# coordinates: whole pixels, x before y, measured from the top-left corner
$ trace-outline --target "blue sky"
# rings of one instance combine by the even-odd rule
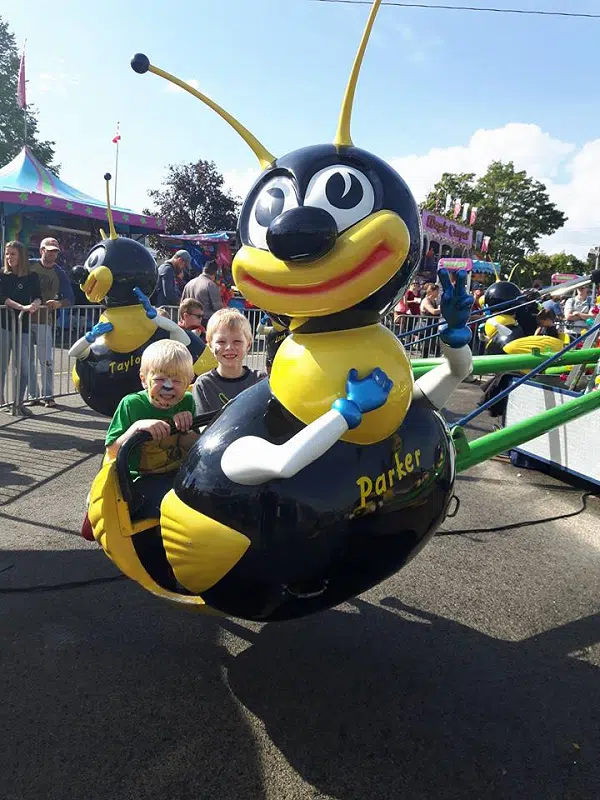
[[[368,12],[368,5],[326,4],[309,0],[180,0],[170,3],[106,0],[102,4],[55,0],[49,17],[47,2],[22,0],[1,11],[20,43],[27,37],[28,102],[37,104],[41,135],[56,141],[62,179],[95,196],[102,197],[104,171],[114,171],[115,148],[111,141],[118,120],[121,126],[118,203],[139,210],[148,203],[146,191],[159,186],[167,164],[203,158],[214,160],[232,187],[242,192],[257,170],[254,156],[232,130],[203,104],[186,94],[171,90],[158,76],[134,74],[128,63],[135,52],[145,52],[153,63],[196,85],[237,117],[275,154],[333,138],[343,91]],[[354,142],[390,161],[405,177],[419,200],[443,170],[484,171],[491,158],[511,159],[548,184],[552,197],[570,217],[567,227],[544,245],[550,252],[564,248],[582,255],[590,245],[600,244],[600,103],[596,79],[600,21],[385,7],[380,10],[356,92],[352,131]],[[472,0],[469,5],[600,12],[598,0]]]

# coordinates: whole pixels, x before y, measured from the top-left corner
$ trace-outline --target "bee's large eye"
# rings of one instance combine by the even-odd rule
[[[357,169],[344,165],[334,165],[321,170],[312,177],[307,188],[304,205],[317,207],[326,210],[335,220],[340,233],[367,216],[374,210],[375,196],[373,186],[367,177]]]
[[[298,201],[294,185],[290,179],[280,175],[266,183],[258,195],[251,210],[248,222],[248,231],[251,242],[256,247],[262,249],[268,249],[266,238],[267,231],[272,221],[286,211],[298,206]]]
[[[106,253],[106,249],[103,245],[99,245],[93,249],[88,256],[86,261],[84,267],[91,271],[96,267],[103,264]]]

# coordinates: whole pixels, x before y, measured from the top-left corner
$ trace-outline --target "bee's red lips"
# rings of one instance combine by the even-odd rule
[[[249,284],[263,291],[283,295],[315,295],[330,291],[344,285],[350,281],[369,271],[392,254],[392,249],[384,243],[379,244],[367,257],[351,270],[324,282],[309,286],[297,287],[284,287],[268,285],[250,275],[244,271],[243,279]]]

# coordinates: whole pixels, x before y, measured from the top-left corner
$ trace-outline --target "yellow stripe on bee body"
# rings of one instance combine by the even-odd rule
[[[393,333],[382,325],[377,324],[362,328],[315,334],[292,334],[285,339],[275,356],[270,381],[272,391],[285,408],[304,423],[308,424],[329,411],[335,399],[346,397],[346,383],[349,371],[355,368],[360,379],[364,378],[377,367],[381,368],[394,383],[386,403],[380,408],[364,414],[361,424],[355,429],[347,431],[341,439],[345,441],[366,445],[381,441],[394,433],[403,421],[412,400],[413,374],[405,350]]]
[[[563,341],[555,337],[543,335],[530,335],[532,336],[522,337],[504,345],[504,352],[510,355],[515,354],[531,354],[534,350],[538,350],[542,354],[556,353],[563,349],[564,345]]]
[[[155,333],[157,329],[155,324],[149,319],[141,305],[120,307],[110,307],[104,310],[100,318],[100,322],[110,322],[113,326],[113,330],[103,336],[106,345],[113,353],[128,353],[136,350],[147,342]]]
[[[195,361],[193,366],[194,374],[197,376],[201,375],[217,367],[217,361],[214,355],[208,346],[206,346],[201,356]]]
[[[506,327],[511,327],[516,326],[517,322],[514,316],[506,314],[493,315],[492,319],[496,322]],[[484,326],[484,332],[488,338],[492,338],[497,332],[496,327],[488,319]]]
[[[158,524],[158,520],[148,519],[132,524],[127,504],[121,493],[116,472],[116,464],[114,460],[105,459],[102,467],[91,487],[88,515],[96,541],[101,545],[106,554],[125,575],[139,584],[154,595],[197,612],[211,614],[215,612],[208,607],[200,596],[181,595],[165,589],[154,581],[148,573],[138,557],[133,541],[135,534]]]
[[[230,571],[242,557],[250,545],[250,539],[243,534],[191,508],[178,497],[174,490],[170,490],[165,496],[161,504],[161,535],[167,558],[178,581],[191,592],[200,593],[213,586]]]

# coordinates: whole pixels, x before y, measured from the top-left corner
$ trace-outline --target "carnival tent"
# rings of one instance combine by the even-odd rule
[[[481,260],[473,260],[473,265],[472,270],[474,274],[485,274],[500,275],[500,264],[497,262],[489,262]]]
[[[18,155],[0,170],[0,220],[2,239],[4,244],[7,220],[18,215],[34,220],[39,225],[58,225],[67,217],[107,222],[106,203],[81,192],[58,178],[39,162],[28,147],[24,146]],[[138,214],[126,208],[114,207],[113,212],[115,227],[119,233],[130,235],[165,231],[165,220]]]

